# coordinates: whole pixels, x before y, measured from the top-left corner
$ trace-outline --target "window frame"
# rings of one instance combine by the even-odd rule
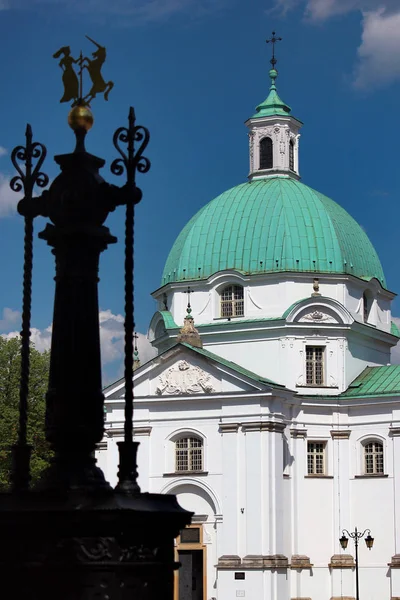
[[[292,138],[291,138],[289,142],[289,170],[293,172],[295,172],[295,167],[294,148],[294,142]]]
[[[204,439],[197,435],[188,432],[188,433],[181,435],[174,440],[174,473],[178,474],[199,473],[204,472]],[[187,456],[186,461],[187,468],[179,468],[179,453],[181,453],[181,457],[185,451]],[[194,456],[200,448],[200,468],[193,468]],[[187,447],[178,447],[178,444],[183,442],[186,439],[188,443]],[[200,443],[198,445],[191,445],[194,440]]]
[[[311,477],[327,477],[327,440],[315,439],[307,440],[306,453],[306,476]],[[322,454],[322,472],[317,472],[318,470],[315,460],[316,460],[317,456]],[[322,445],[322,451],[318,452],[310,452],[310,445]],[[310,454],[313,459],[313,468],[310,472],[309,466],[310,466],[309,460]]]
[[[383,440],[376,437],[369,437],[362,441],[362,458],[361,469],[362,475],[368,477],[381,476],[385,476],[386,457],[385,454],[385,445]],[[381,446],[381,452],[372,451],[373,470],[368,472],[367,468],[367,447],[371,445],[377,445]],[[382,470],[377,471],[377,457],[380,456],[382,464]]]
[[[232,318],[236,318],[245,317],[244,295],[244,288],[242,285],[235,283],[230,283],[224,286],[219,292],[219,317],[228,319]],[[224,306],[228,306],[230,305],[232,309],[232,314],[223,314],[223,310]],[[230,299],[224,299],[223,296],[227,291],[231,290],[230,295],[231,295]],[[235,298],[235,294],[237,289],[241,289],[241,298]],[[237,310],[240,305],[241,307],[241,312]]]
[[[259,170],[266,170],[274,168],[274,143],[272,137],[266,135],[260,139],[259,146]],[[269,140],[268,148],[263,149],[264,144],[262,143],[267,140]],[[262,162],[267,160],[268,158],[268,166]]]
[[[326,387],[326,345],[316,345],[306,344],[305,349],[304,365],[305,381],[305,387]],[[318,362],[316,358],[309,360],[307,356],[307,352],[309,349],[313,349],[313,355],[317,350],[321,350],[322,359]],[[322,375],[321,382],[317,382],[317,372],[316,368],[320,361],[322,365],[321,371]],[[310,362],[312,366],[312,377],[313,381],[309,383],[308,376],[308,366]]]

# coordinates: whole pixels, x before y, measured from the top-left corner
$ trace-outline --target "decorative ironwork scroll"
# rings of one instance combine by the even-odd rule
[[[33,141],[31,125],[27,124],[25,135],[26,139],[26,146],[18,146],[12,151],[11,160],[18,174],[11,179],[10,186],[13,191],[18,192],[24,191],[24,197],[18,205],[18,210],[25,218],[24,246],[23,288],[21,342],[21,368],[19,398],[19,420],[18,441],[13,448],[12,485],[14,491],[26,489],[29,487],[30,472],[29,468],[31,448],[27,443],[28,394],[29,390],[30,362],[30,334],[33,254],[33,218],[35,214],[32,204],[33,189],[35,185],[41,188],[46,187],[49,180],[47,175],[41,171],[47,152],[44,145]],[[21,162],[25,167],[24,171]]]
[[[125,247],[125,358],[124,366],[125,388],[125,409],[124,442],[120,443],[120,469],[118,474],[121,487],[134,493],[140,491],[136,482],[136,465],[132,465],[136,458],[137,446],[132,447],[133,427],[133,383],[134,361],[134,335],[135,329],[134,312],[134,206],[141,200],[142,194],[140,189],[136,187],[136,172],[145,173],[150,170],[150,160],[142,155],[148,144],[150,136],[147,128],[136,124],[135,110],[130,106],[128,121],[128,128],[122,126],[116,130],[113,137],[113,144],[121,157],[114,160],[111,165],[111,172],[115,175],[120,176],[126,171],[127,182],[124,187],[126,192]],[[127,151],[122,150],[121,143],[127,145]],[[135,152],[135,142],[140,144]]]

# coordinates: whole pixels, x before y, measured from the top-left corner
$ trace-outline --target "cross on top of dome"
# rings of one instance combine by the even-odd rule
[[[272,45],[272,57],[270,62],[272,66],[273,70],[274,69],[277,62],[277,60],[275,56],[275,45],[278,41],[282,41],[281,37],[276,38],[276,33],[274,30],[272,33],[272,37],[271,39],[267,39],[266,42],[267,44],[271,43]]]

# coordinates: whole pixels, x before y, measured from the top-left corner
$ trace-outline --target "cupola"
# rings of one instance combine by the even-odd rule
[[[273,31],[272,38],[266,42],[272,44],[273,50],[271,62],[272,67],[269,73],[271,84],[268,96],[256,109],[256,113],[246,121],[249,133],[250,167],[249,180],[260,179],[279,175],[296,179],[300,179],[299,170],[299,131],[303,123],[292,116],[290,107],[282,101],[277,92],[276,81],[278,74],[276,67],[277,60],[275,56],[275,43],[282,38],[276,38]]]

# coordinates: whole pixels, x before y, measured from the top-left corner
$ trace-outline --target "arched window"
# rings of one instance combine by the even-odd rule
[[[260,143],[260,169],[269,169],[273,167],[273,144],[272,139],[268,137],[264,137]]]
[[[244,296],[243,287],[235,285],[230,285],[224,289],[221,293],[221,317],[225,317],[227,318],[231,317],[244,316]]]
[[[289,143],[289,169],[292,171],[294,171],[294,143],[292,139],[291,139]]]
[[[194,437],[182,437],[175,441],[175,472],[203,471],[203,442],[200,438]]]
[[[384,474],[384,459],[383,444],[378,441],[368,441],[364,446],[364,474]]]

